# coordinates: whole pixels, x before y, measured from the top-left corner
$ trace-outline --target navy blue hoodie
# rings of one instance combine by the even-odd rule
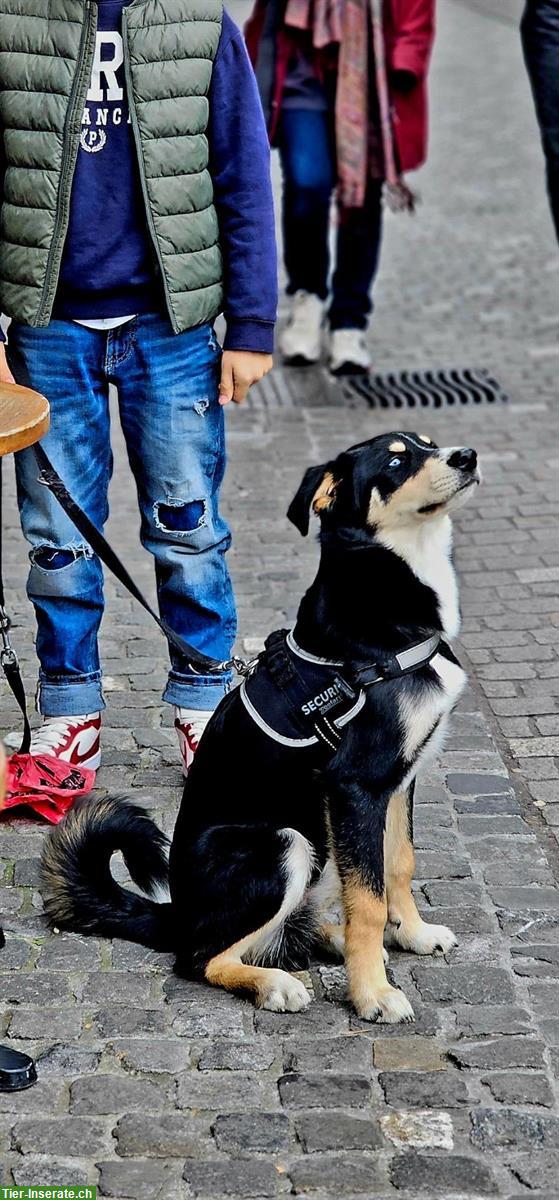
[[[71,196],[70,216],[54,312],[55,318],[80,319],[125,316],[164,308],[145,211],[126,96],[121,35],[121,14],[127,0],[99,0],[97,42]],[[213,70],[209,102],[208,146],[224,267],[226,348],[271,352],[277,301],[277,275],[273,204],[269,171],[269,146],[257,88],[241,33],[226,13]]]

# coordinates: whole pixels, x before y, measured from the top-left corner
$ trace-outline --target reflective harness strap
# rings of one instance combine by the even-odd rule
[[[265,663],[267,671],[278,689],[282,694],[295,724],[305,736],[314,735],[332,751],[336,751],[341,743],[343,734],[327,716],[319,713],[305,713],[304,704],[308,697],[308,688],[286,649],[286,630],[279,630],[271,634],[265,642]],[[339,680],[345,685],[347,695],[356,699],[358,694],[344,681]]]
[[[342,663],[318,659],[299,648],[295,642],[292,634],[284,630],[278,630],[271,634],[265,642],[265,651],[259,660],[282,695],[295,725],[306,737],[313,735],[333,752],[337,750],[343,739],[343,731],[325,714],[318,711],[308,712],[308,685],[298,671],[293,658],[298,656],[333,668],[336,672],[332,682],[338,692],[349,700],[357,701],[359,695],[377,683],[399,678],[428,664],[438,651],[442,639],[437,635],[414,644],[395,654],[387,654],[373,663],[344,667]]]

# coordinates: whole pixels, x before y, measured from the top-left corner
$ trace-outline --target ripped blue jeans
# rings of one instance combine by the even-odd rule
[[[16,381],[45,394],[51,404],[51,427],[43,445],[68,489],[100,530],[108,518],[108,487],[112,472],[109,417],[109,383],[116,384],[122,429],[139,499],[142,544],[154,555],[160,613],[173,629],[201,651],[220,660],[229,659],[236,631],[235,605],[225,555],[230,543],[230,532],[217,507],[225,465],[224,412],[218,401],[220,349],[211,326],[206,325],[175,336],[167,319],[149,313],[111,331],[95,331],[69,321],[54,321],[45,329],[11,324],[8,335],[8,359]],[[104,708],[97,637],[104,606],[102,566],[48,490],[40,482],[32,449],[16,454],[18,498],[24,535],[31,546],[28,593],[36,611],[40,712],[49,716],[74,715]],[[180,706],[212,710],[230,685],[229,675],[202,676],[191,673],[185,660],[171,647],[171,667],[163,699]],[[128,503],[121,519],[129,524],[131,515]]]

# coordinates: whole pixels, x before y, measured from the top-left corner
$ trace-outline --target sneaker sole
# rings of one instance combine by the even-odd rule
[[[367,376],[370,374],[371,368],[348,362],[334,368],[329,366],[329,371],[332,376],[338,378],[342,377],[363,376]]]
[[[316,366],[320,361],[321,356],[319,355],[315,358],[311,358],[301,355],[283,355],[283,361],[284,365],[293,367],[306,368]]]

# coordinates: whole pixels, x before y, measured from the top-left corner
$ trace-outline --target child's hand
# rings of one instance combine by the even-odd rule
[[[12,373],[8,365],[6,357],[6,353],[4,345],[0,342],[0,382],[9,383],[13,384],[15,381]]]
[[[221,377],[219,389],[219,404],[224,405],[231,401],[240,404],[245,400],[249,388],[265,376],[271,369],[273,365],[272,355],[263,353],[235,350],[225,350],[222,356]]]

